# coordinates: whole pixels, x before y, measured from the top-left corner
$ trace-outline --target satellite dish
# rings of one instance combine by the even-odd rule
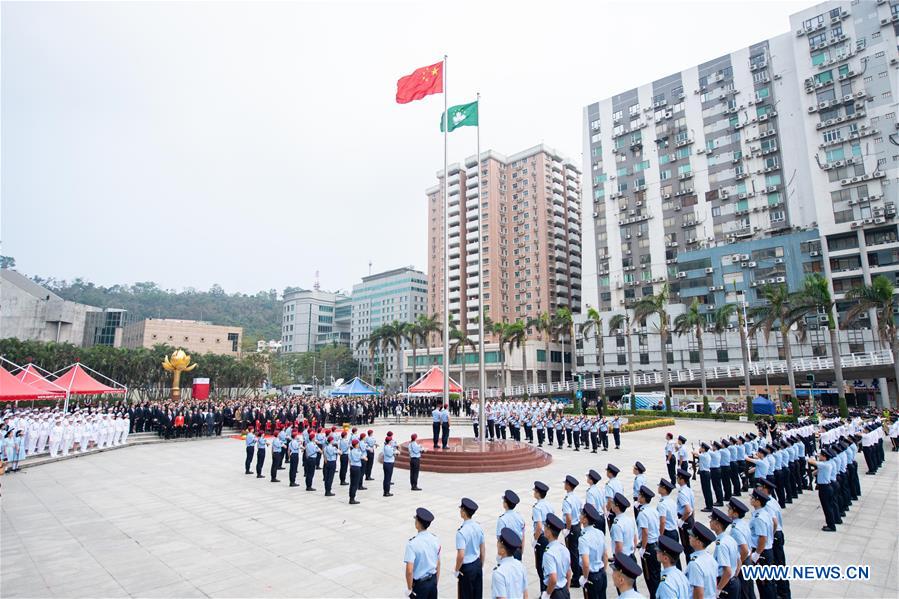
[[[334,386],[337,387],[341,386],[344,382],[344,380],[343,378],[339,378],[334,382]]]

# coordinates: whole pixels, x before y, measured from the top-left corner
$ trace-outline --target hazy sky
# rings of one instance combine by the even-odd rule
[[[162,3],[2,3],[2,223],[2,254],[14,256],[22,272],[69,279],[79,276],[104,284],[153,280],[166,287],[208,287],[217,282],[232,292],[311,285],[317,269],[324,289],[348,289],[373,266],[374,272],[409,264],[426,270],[426,188],[436,184],[435,172],[442,168],[441,96],[399,106],[394,100],[396,78],[449,54],[449,103],[463,103],[481,91],[482,147],[509,154],[544,142],[581,164],[582,109],[586,104],[788,30],[788,16],[811,2],[565,2],[482,2]],[[450,163],[475,152],[475,129],[463,127],[450,135]]]

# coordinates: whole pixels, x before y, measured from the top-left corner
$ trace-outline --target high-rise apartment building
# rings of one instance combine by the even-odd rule
[[[584,302],[605,312],[617,312],[668,284],[674,301],[689,304],[695,297],[708,311],[726,302],[756,303],[765,284],[785,284],[795,291],[809,273],[821,273],[832,283],[840,321],[848,308],[844,293],[882,274],[899,284],[899,240],[896,211],[899,188],[899,126],[897,120],[899,0],[853,1],[819,3],[790,17],[790,31],[584,107],[584,161],[591,216],[586,222]],[[733,361],[740,351],[736,331],[706,339],[704,358],[708,367]],[[633,353],[639,369],[659,369],[661,353],[658,338],[641,331]],[[700,362],[695,340],[674,336],[666,349],[669,363],[693,368]],[[605,372],[627,370],[624,337],[606,329]],[[854,353],[876,348],[871,331],[840,331],[840,353]],[[830,353],[825,332],[811,330],[806,341],[795,348],[794,356],[824,356]],[[768,347],[764,339],[750,339],[753,360],[782,358],[782,340],[775,334]],[[598,370],[595,343],[590,340],[579,358],[590,373]],[[672,316],[684,308],[672,305]]]
[[[807,142],[805,153],[811,184],[809,199],[813,198],[825,273],[838,299],[853,287],[870,283],[873,277],[884,275],[899,284],[899,243],[896,220],[899,197],[899,122],[896,117],[899,98],[899,53],[896,48],[899,29],[899,0],[855,1],[849,2],[826,2],[790,16],[792,47],[800,98],[800,113],[790,123],[790,130],[801,131]],[[844,301],[837,304],[842,313],[848,306]]]
[[[539,145],[509,156],[490,151],[483,152],[480,157],[470,156],[463,163],[448,166],[449,312],[455,322],[473,338],[477,339],[478,297],[483,289],[485,312],[494,321],[513,321],[537,316],[564,306],[576,312],[581,306],[581,189],[579,168],[550,147]],[[442,195],[443,171],[437,173],[438,185],[427,190],[428,205],[428,313],[443,315],[444,262],[443,257],[444,231]],[[478,231],[478,170],[482,183],[483,232]],[[484,244],[483,283],[478,278],[478,243]]]
[[[795,288],[810,271],[828,275],[838,295],[880,273],[895,279],[899,270],[895,217],[899,160],[896,119],[897,61],[896,26],[897,2],[851,2],[823,3],[790,17],[792,31],[586,106],[584,113],[585,166],[592,208],[585,245],[589,275],[585,281],[585,302],[607,311],[656,292],[666,281],[676,296],[688,303],[694,297],[710,307],[733,298],[735,291],[745,291],[748,302],[764,284],[784,282]],[[723,249],[738,243],[740,251]]]
[[[365,374],[372,379],[375,372],[383,372],[386,381],[395,379],[397,363],[395,349],[376,348],[373,357],[366,344],[357,347],[363,340],[368,339],[372,331],[383,325],[396,321],[404,323],[413,322],[420,316],[427,313],[427,300],[428,278],[423,272],[410,267],[403,267],[363,277],[361,283],[354,285],[351,298],[352,308],[351,340],[355,360],[364,366]],[[403,342],[400,351],[408,346],[408,342]]]
[[[343,294],[323,291],[315,289],[308,290],[301,289],[286,294],[283,300],[282,315],[282,351],[288,353],[298,353],[314,351],[318,348],[334,343],[349,345],[352,307],[351,300]]]

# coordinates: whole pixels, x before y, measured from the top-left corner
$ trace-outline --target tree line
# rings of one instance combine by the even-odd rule
[[[80,278],[70,281],[35,276],[31,279],[67,300],[105,308],[122,308],[127,310],[135,320],[150,318],[170,318],[208,321],[214,324],[244,327],[244,348],[255,348],[256,340],[281,339],[281,317],[282,305],[277,290],[261,291],[253,295],[238,293],[226,293],[221,286],[216,284],[206,291],[189,288],[179,291],[161,288],[155,282],[140,282],[130,285],[101,286]]]
[[[748,337],[761,332],[767,341],[773,332],[781,335],[789,385],[793,400],[798,397],[791,348],[791,334],[800,342],[805,340],[810,318],[825,326],[828,332],[841,414],[848,414],[837,333],[836,304],[826,279],[817,273],[806,277],[800,290],[791,292],[785,284],[765,285],[760,292],[761,304],[745,308],[741,304],[729,303],[719,306],[710,313],[701,312],[699,300],[695,298],[685,311],[671,322],[668,313],[670,295],[667,283],[657,294],[641,298],[630,308],[612,317],[608,324],[609,330],[621,330],[625,336],[631,395],[634,391],[634,366],[631,338],[635,322],[645,327],[647,318],[654,317],[662,348],[666,348],[671,334],[695,336],[700,362],[702,394],[707,398],[707,385],[704,354],[704,336],[706,332],[720,334],[731,328],[735,319],[740,338],[745,388],[750,389]],[[853,302],[838,325],[844,329],[855,327],[873,311],[877,322],[877,337],[892,352],[896,379],[899,383],[899,332],[896,321],[897,301],[894,284],[885,276],[877,275],[870,285],[856,287],[845,293],[846,300]],[[603,356],[603,320],[598,311],[589,307],[586,321],[580,326],[585,338],[592,333],[596,341],[598,356]],[[660,353],[667,412],[671,410],[667,350]],[[603,360],[599,359],[600,377],[604,380]],[[751,399],[747,400],[747,410],[751,413]]]
[[[177,348],[161,344],[148,348],[127,349],[102,346],[83,348],[67,343],[24,341],[14,338],[0,339],[0,355],[21,366],[31,363],[49,372],[56,372],[76,362],[81,363],[126,386],[129,391],[129,397],[154,400],[168,397],[172,377],[160,366],[166,355],[171,355]],[[210,392],[214,394],[259,388],[266,377],[266,355],[253,353],[239,359],[232,356],[207,353],[203,355],[191,355],[199,367],[181,377],[181,388],[191,387],[194,378],[210,378]],[[11,368],[6,363],[3,368]]]

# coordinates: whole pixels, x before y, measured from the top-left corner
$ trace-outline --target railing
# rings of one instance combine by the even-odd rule
[[[515,396],[534,394],[568,393],[578,390],[594,390],[602,388],[600,377],[591,376],[584,379],[583,384],[579,387],[577,381],[570,381],[511,386],[502,389],[492,388],[486,390],[486,397]],[[848,354],[841,356],[842,369],[882,366],[893,366],[893,355],[888,349],[868,352]],[[827,370],[833,370],[834,364],[832,357],[811,357],[792,360],[794,373]],[[783,360],[776,361],[754,362],[750,365],[750,376],[757,376],[786,374],[788,364]],[[705,369],[707,381],[722,379],[742,379],[744,375],[742,364],[727,367],[717,366]],[[634,372],[634,387],[663,387],[662,372],[653,372]],[[701,370],[696,368],[677,370],[669,370],[670,383],[697,382],[701,381]],[[621,388],[630,386],[629,374],[605,376],[605,388]]]

